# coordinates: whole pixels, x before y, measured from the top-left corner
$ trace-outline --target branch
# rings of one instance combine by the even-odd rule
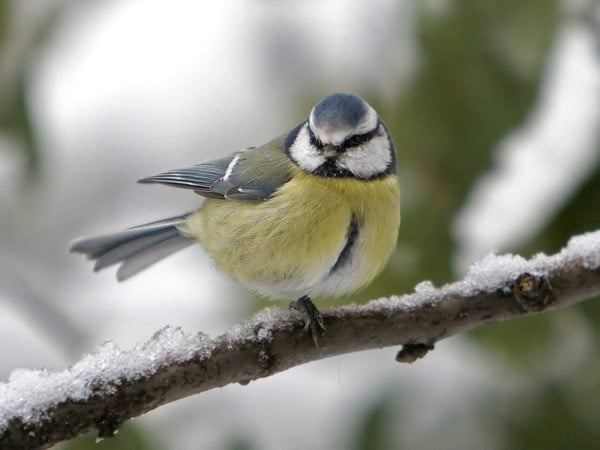
[[[111,437],[124,421],[175,400],[232,383],[245,384],[307,362],[346,353],[389,346],[404,345],[397,357],[398,361],[411,362],[427,353],[437,341],[482,325],[567,306],[600,295],[600,230],[573,238],[560,253],[550,256],[540,254],[528,260],[512,255],[490,255],[473,265],[463,280],[436,289],[430,282],[419,283],[413,294],[371,301],[363,306],[352,305],[322,311],[326,332],[319,340],[318,349],[304,331],[301,319],[295,312],[270,307],[214,340],[203,334],[187,335],[180,330],[168,327],[158,332],[147,342],[129,351],[120,350],[112,343],[105,344],[70,368],[57,372],[18,369],[12,373],[8,383],[0,384],[0,447],[4,449],[46,447],[97,428],[101,437]]]

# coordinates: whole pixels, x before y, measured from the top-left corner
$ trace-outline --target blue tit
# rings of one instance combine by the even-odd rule
[[[117,279],[125,280],[165,257],[195,243],[200,243],[221,270],[259,294],[274,298],[295,300],[291,306],[304,314],[307,327],[314,339],[323,329],[322,318],[310,298],[345,295],[367,285],[383,269],[395,248],[400,221],[400,190],[397,176],[394,143],[385,125],[371,106],[356,94],[335,93],[326,97],[313,107],[308,117],[290,131],[259,147],[252,147],[225,157],[141,179],[139,183],[157,183],[190,190],[207,199],[197,211],[131,228],[124,231],[79,239],[72,243],[71,251],[85,254],[95,261],[95,271],[118,263]]]

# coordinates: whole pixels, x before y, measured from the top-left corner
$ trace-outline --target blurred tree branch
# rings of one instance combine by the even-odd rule
[[[498,266],[485,264],[485,277],[469,275],[463,280],[436,289],[428,282],[418,285],[414,294],[375,300],[361,306],[352,305],[323,311],[326,333],[320,338],[318,349],[304,330],[301,319],[293,312],[270,308],[221,336],[205,342],[182,360],[166,352],[151,373],[133,376],[103,367],[104,374],[98,374],[89,387],[91,394],[85,399],[66,397],[58,403],[46,404],[42,400],[28,415],[0,411],[0,445],[2,449],[46,447],[97,428],[101,437],[111,437],[126,420],[178,399],[232,383],[245,384],[301,364],[335,355],[389,346],[404,345],[396,359],[403,362],[411,362],[425,355],[437,341],[486,324],[517,318],[534,313],[562,308],[600,295],[600,230],[571,240],[567,248],[553,256],[539,255],[529,260],[512,256],[504,258]],[[23,392],[22,395],[45,399],[44,392]],[[12,381],[0,387],[0,395],[8,390]],[[88,378],[69,382],[91,383]],[[158,332],[148,343],[161,338]],[[507,262],[514,267],[507,272]]]

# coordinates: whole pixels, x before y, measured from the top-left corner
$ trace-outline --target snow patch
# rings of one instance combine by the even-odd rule
[[[417,308],[434,300],[439,300],[446,296],[459,296],[466,297],[485,292],[493,292],[499,289],[507,289],[519,275],[527,272],[533,275],[544,275],[557,268],[575,261],[580,261],[585,269],[597,269],[600,265],[600,229],[570,238],[566,247],[556,254],[550,256],[540,253],[528,260],[518,255],[506,254],[498,255],[492,252],[470,266],[465,277],[460,281],[445,285],[438,289],[429,281],[423,281],[416,286],[414,294],[392,297],[393,303],[389,304],[389,299],[383,299],[371,301],[367,305],[377,310],[383,306],[395,310],[399,309],[409,310]]]
[[[125,381],[136,379],[155,372],[159,367],[187,360],[193,357],[209,358],[214,346],[207,336],[201,333],[190,335],[186,334],[179,328],[165,327],[153,335],[148,342],[138,345],[131,350],[123,350],[111,341],[105,343],[71,367],[59,372],[52,372],[44,369],[40,370],[17,369],[12,372],[7,383],[0,384],[0,433],[7,429],[10,418],[19,417],[25,422],[44,420],[43,412],[63,401],[85,401],[98,386],[109,392],[114,391],[116,386]]]
[[[269,307],[260,311],[251,318],[243,323],[234,325],[223,337],[224,341],[228,342],[228,347],[231,348],[239,343],[251,341],[262,342],[269,341],[272,337],[272,330],[276,325],[280,325],[282,320],[289,320],[290,316],[289,311],[276,307]]]
[[[569,241],[567,248],[562,250],[559,256],[568,261],[581,257],[583,259],[584,267],[587,269],[597,269],[600,265],[600,230],[572,237]]]
[[[576,260],[581,260],[584,267],[590,269],[600,267],[600,229],[571,238],[566,246],[559,253],[550,256],[540,253],[527,260],[518,255],[506,254],[502,255],[490,254],[471,265],[464,279],[458,282],[447,286],[449,293],[464,296],[474,295],[479,292],[490,292],[506,287],[521,274],[527,272],[533,275],[543,275],[552,270]]]

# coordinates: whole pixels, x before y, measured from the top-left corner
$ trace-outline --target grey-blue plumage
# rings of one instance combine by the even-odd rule
[[[84,254],[90,259],[96,260],[94,270],[97,271],[115,264],[122,263],[117,272],[117,279],[122,280],[127,279],[169,255],[185,248],[194,243],[194,241],[180,233],[176,225],[183,223],[188,214],[167,219],[127,229],[123,231],[95,236],[88,238],[84,237],[76,240],[71,244],[71,251]]]
[[[360,98],[352,94],[342,93],[335,93],[325,98],[315,106],[312,114],[312,118],[314,126],[333,129],[354,128],[361,121],[368,112],[364,101]]]

